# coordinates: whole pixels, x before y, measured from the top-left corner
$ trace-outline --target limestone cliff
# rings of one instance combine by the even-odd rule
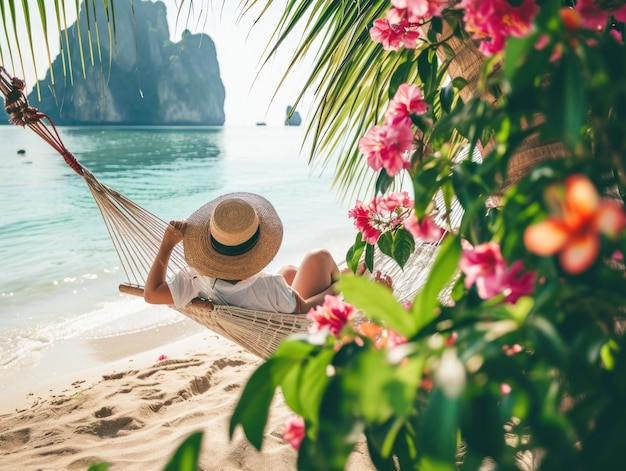
[[[52,64],[55,82],[52,86],[50,70],[40,84],[41,102],[38,97],[35,88],[28,97],[31,104],[49,115],[57,124],[72,125],[104,124],[149,125],[222,125],[225,119],[224,110],[225,89],[221,80],[214,41],[207,35],[184,32],[180,43],[171,43],[164,3],[141,2],[115,2],[115,43],[110,46],[102,2],[97,2],[100,9],[94,11],[91,2],[87,13],[83,2],[78,22],[67,28],[70,48],[66,48],[66,33],[61,34],[62,51]],[[100,35],[99,49],[95,44],[91,52],[89,46],[89,34],[93,39],[97,31]],[[81,46],[78,35],[82,36],[82,54],[85,66],[85,77],[81,60]],[[71,75],[63,70],[64,62],[66,66],[71,63]]]

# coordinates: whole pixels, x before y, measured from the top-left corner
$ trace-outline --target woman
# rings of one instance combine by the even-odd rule
[[[325,296],[334,293],[334,286],[341,272],[330,253],[323,249],[312,251],[306,255],[299,267],[289,266],[282,268],[277,275],[261,271],[273,260],[282,242],[283,230],[282,223],[272,203],[257,194],[239,192],[224,195],[202,206],[185,221],[171,221],[165,232],[159,250],[150,270],[145,286],[144,299],[151,304],[172,304],[177,308],[181,308],[197,297],[208,299],[218,304],[228,304],[254,310],[294,313],[306,313],[313,307],[322,304]],[[182,240],[187,267],[179,271],[173,278],[166,280],[167,266],[174,247]]]

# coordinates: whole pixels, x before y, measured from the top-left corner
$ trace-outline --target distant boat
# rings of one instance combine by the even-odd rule
[[[290,126],[298,126],[300,125],[302,120],[300,115],[298,111],[291,111],[293,110],[292,106],[288,105],[286,111],[286,116],[285,125]]]
[[[256,126],[266,126],[266,122],[258,121],[260,122],[256,122]]]

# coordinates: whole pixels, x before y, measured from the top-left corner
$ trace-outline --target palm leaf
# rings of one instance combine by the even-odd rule
[[[342,1],[299,0],[289,2],[270,40],[274,45],[267,49],[266,62],[303,25],[304,29],[298,46],[278,87],[304,58],[313,53],[315,58],[312,70],[295,101],[295,107],[309,89],[315,91],[314,113],[307,129],[307,137],[311,137],[310,164],[326,168],[331,162],[335,163],[335,185],[344,197],[372,189],[376,176],[369,171],[365,159],[357,150],[358,140],[372,125],[380,121],[386,104],[394,72],[403,61],[410,61],[415,52],[410,50],[391,54],[370,39],[369,30],[374,20],[383,16],[390,3],[382,0]],[[417,69],[413,67],[408,70],[406,81],[418,81]],[[242,1],[245,11],[249,11],[259,0]],[[266,12],[272,1],[267,0],[260,16]]]

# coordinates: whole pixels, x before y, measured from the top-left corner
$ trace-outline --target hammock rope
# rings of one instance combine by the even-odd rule
[[[30,106],[24,93],[25,82],[12,76],[0,64],[0,88],[5,97],[5,109],[11,117],[9,122],[22,127],[28,127],[48,143],[61,155],[68,166],[84,179],[98,207],[109,235],[124,271],[127,281],[119,286],[120,292],[143,297],[143,287],[153,261],[157,254],[167,223],[118,192],[99,181],[65,146],[52,120],[45,114]],[[310,322],[305,315],[256,311],[228,305],[219,305],[203,300],[195,300],[178,311],[196,322],[236,343],[253,354],[263,358],[270,356],[285,337],[297,333],[305,332]],[[415,250],[402,270],[394,260],[376,251],[375,264],[378,271],[392,279],[396,298],[401,302],[411,300],[424,284],[439,248],[439,244],[425,244],[417,241]],[[446,211],[443,195],[437,195],[434,200],[436,208],[445,208],[437,213],[440,225],[450,230],[460,224],[463,210],[457,201],[453,202],[451,209]],[[168,276],[172,276],[186,265],[182,245],[178,244],[173,251],[168,268]],[[447,293],[442,293],[440,298],[445,299]]]

